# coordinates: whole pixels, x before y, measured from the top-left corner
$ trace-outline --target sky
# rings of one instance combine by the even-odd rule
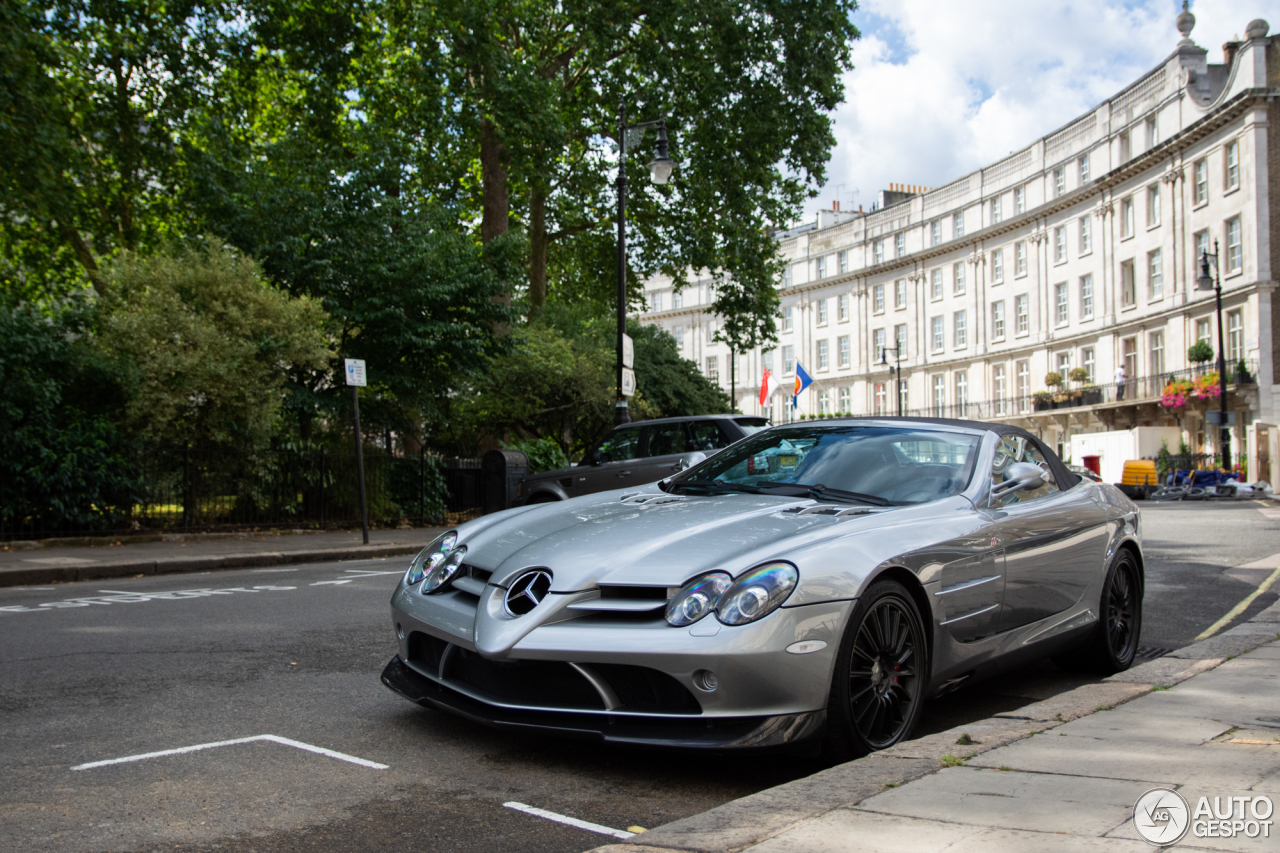
[[[805,220],[838,197],[844,210],[868,207],[891,182],[938,187],[995,161],[1070,122],[1118,92],[1169,57],[1180,38],[1174,23],[1182,4],[1173,0],[1114,2],[1097,0],[863,0],[852,18],[863,35],[853,46],[853,69],[845,75],[845,101],[833,114],[836,143],[828,166],[827,185],[805,206]],[[1209,51],[1209,63],[1223,62],[1221,44],[1243,34],[1249,20],[1263,18],[1280,31],[1280,0],[1201,0],[1190,5],[1198,20],[1190,38]]]

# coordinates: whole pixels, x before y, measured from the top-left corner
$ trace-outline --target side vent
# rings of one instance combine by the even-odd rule
[[[663,494],[635,494],[631,495],[625,495],[621,498],[621,502],[628,505],[639,506],[651,506],[674,503],[685,502],[686,498],[684,496]]]

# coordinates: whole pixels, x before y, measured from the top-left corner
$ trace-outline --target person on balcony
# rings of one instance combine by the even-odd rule
[[[1125,366],[1122,364],[1116,368],[1114,376],[1116,391],[1116,400],[1120,401],[1124,399],[1124,395],[1127,378],[1127,372]]]

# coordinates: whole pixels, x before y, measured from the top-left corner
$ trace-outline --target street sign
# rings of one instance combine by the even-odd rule
[[[622,392],[625,397],[629,397],[634,396],[636,388],[635,372],[631,369],[624,366],[622,373]]]
[[[365,366],[365,361],[356,359],[345,359],[346,384],[350,386],[357,386],[362,387],[367,386]]]
[[[1221,420],[1222,412],[1218,411],[1207,411],[1205,414],[1206,420],[1206,424],[1211,425],[1221,425]],[[1235,412],[1227,412],[1227,426],[1235,426]]]
[[[622,363],[625,368],[634,368],[634,352],[633,339],[628,335],[624,334],[622,337],[623,351]]]

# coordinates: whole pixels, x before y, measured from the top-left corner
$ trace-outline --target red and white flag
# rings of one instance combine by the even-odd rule
[[[759,401],[761,406],[766,406],[774,392],[778,386],[777,380],[772,375],[768,369],[765,369],[763,375]]]

